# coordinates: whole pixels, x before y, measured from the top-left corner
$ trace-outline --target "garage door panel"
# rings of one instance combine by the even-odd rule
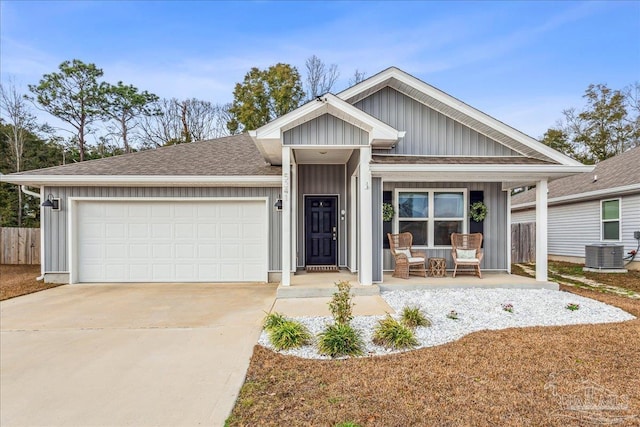
[[[133,200],[129,201],[90,201],[78,203],[77,270],[77,279],[82,282],[133,282],[156,281],[164,282],[179,281],[262,281],[266,279],[267,253],[267,214],[264,201],[164,201]]]

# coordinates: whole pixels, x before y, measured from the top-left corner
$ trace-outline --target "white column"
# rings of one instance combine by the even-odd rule
[[[291,235],[291,270],[294,271],[297,269],[297,246],[298,224],[298,183],[297,164],[295,161],[295,156],[292,152],[291,161],[291,176],[290,180],[291,186]]]
[[[362,285],[372,285],[372,201],[371,178],[370,164],[371,156],[371,148],[367,146],[360,148],[360,162],[359,166],[360,174],[359,178],[360,202],[359,211],[360,237],[359,246],[360,250],[359,275],[359,280]]]
[[[547,268],[548,270],[548,249],[547,234],[548,230],[547,209],[547,199],[548,183],[546,179],[537,182],[536,187],[536,281],[547,281],[548,277]]]
[[[282,192],[281,196],[283,205],[282,210],[282,243],[281,266],[281,286],[290,286],[291,256],[291,184],[290,179],[291,151],[291,147],[282,147]]]
[[[506,221],[507,255],[506,253],[507,259],[507,272],[511,273],[512,254],[511,223],[511,190],[507,188],[506,193],[507,200],[506,207]]]

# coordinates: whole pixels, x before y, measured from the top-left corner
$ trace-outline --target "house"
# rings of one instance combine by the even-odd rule
[[[616,156],[598,163],[592,173],[575,175],[553,181],[549,184],[548,201],[548,251],[550,259],[581,263],[585,263],[585,246],[594,243],[616,243],[624,246],[624,256],[633,250],[638,250],[638,241],[634,236],[634,232],[640,232],[640,147],[636,147]],[[535,195],[533,190],[512,196],[512,223],[523,223],[535,221]],[[640,269],[640,254],[625,268],[632,269]]]
[[[510,272],[510,189],[532,183],[540,189],[536,203],[539,220],[539,259],[546,259],[545,226],[548,181],[593,169],[583,165],[393,66],[337,94],[326,94],[248,134],[167,147],[99,160],[7,175],[2,180],[39,189],[43,199],[57,199],[59,208],[42,208],[42,272],[46,280],[65,283],[102,282],[280,281],[286,287],[297,270],[314,266],[340,267],[356,273],[362,286],[383,281],[383,271],[394,268],[383,231],[412,231],[415,244],[427,251],[428,256],[450,258],[450,232],[482,231],[485,236],[483,270]],[[472,223],[468,212],[471,201],[484,201],[489,213],[483,223]],[[395,214],[392,222],[384,224],[382,213],[383,202],[393,203]],[[539,263],[536,280],[546,281],[546,264]]]

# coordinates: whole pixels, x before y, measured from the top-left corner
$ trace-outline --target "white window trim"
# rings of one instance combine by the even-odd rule
[[[606,199],[600,200],[600,241],[605,242],[618,242],[622,241],[622,198],[614,198],[612,199]],[[607,220],[603,219],[603,203],[617,200],[618,204],[618,219],[611,219]],[[618,221],[618,239],[604,239],[604,223]]]
[[[393,232],[398,233],[400,220],[399,213],[399,194],[403,192],[421,192],[429,194],[428,208],[429,218],[406,218],[401,220],[406,220],[427,221],[428,227],[428,240],[427,245],[414,245],[414,247],[424,249],[450,249],[452,245],[434,245],[435,221],[460,220],[460,218],[453,218],[449,217],[443,218],[434,218],[434,194],[439,192],[452,193],[463,193],[463,217],[462,232],[466,233],[468,229],[468,188],[396,188],[394,191],[394,198],[393,203],[395,212],[393,224]]]

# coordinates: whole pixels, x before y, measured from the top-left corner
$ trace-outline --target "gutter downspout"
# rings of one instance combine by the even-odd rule
[[[20,187],[22,192],[25,194],[35,197],[39,199],[43,199],[41,193],[37,193],[29,190],[28,189],[26,185],[21,185]],[[44,273],[42,270],[42,266],[41,268],[41,275],[35,279],[39,281],[40,281],[44,279]],[[43,240],[41,237],[41,245],[43,245]],[[41,259],[41,266],[43,262],[43,259]],[[41,225],[41,231],[42,229],[42,223]],[[41,221],[42,219],[42,214],[41,216]]]

